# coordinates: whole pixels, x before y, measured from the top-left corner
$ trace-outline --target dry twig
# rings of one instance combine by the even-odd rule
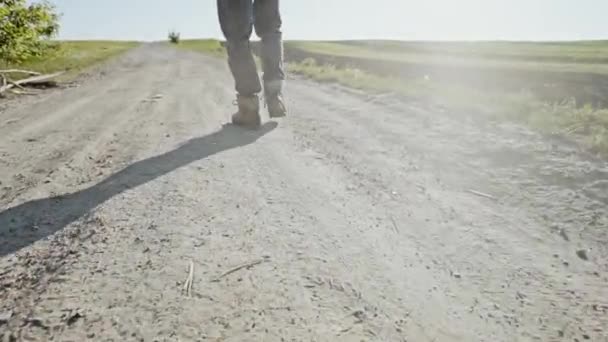
[[[475,195],[486,198],[494,200],[497,200],[497,198],[491,195],[481,192],[474,190],[470,189],[466,191],[468,192]]]
[[[10,89],[10,92],[17,95],[37,95],[40,93],[24,90],[22,90]]]
[[[183,289],[187,296],[189,297],[191,296],[192,288],[194,273],[194,265],[193,261],[190,261],[189,272],[188,278],[186,280],[184,284],[184,288]]]
[[[266,261],[266,259],[261,259],[243,264],[233,268],[225,272],[221,275],[215,279],[214,278],[213,282],[217,282],[221,279],[231,274],[243,269],[252,267],[260,264]]]
[[[191,294],[192,285],[194,274],[194,265],[192,261],[190,261],[189,267],[189,271],[188,276],[184,284],[184,290],[189,297]]]
[[[392,217],[390,217],[391,222],[393,226],[394,231],[395,233],[399,233],[400,231],[398,226],[394,218]]]

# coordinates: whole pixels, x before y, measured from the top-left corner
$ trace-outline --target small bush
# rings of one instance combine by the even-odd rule
[[[170,43],[177,44],[179,44],[180,40],[180,33],[178,32],[172,31],[170,32],[169,32],[168,36]]]

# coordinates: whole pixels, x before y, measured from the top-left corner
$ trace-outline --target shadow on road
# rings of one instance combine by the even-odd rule
[[[66,227],[71,223],[84,216],[97,206],[126,190],[131,189],[151,181],[183,166],[221,152],[253,143],[261,137],[275,129],[278,124],[270,122],[266,124],[257,130],[247,130],[231,125],[226,125],[220,130],[210,135],[190,140],[176,149],[167,153],[137,162],[120,171],[101,182],[91,187],[71,194],[31,201],[6,210],[0,213],[0,256],[4,256],[15,252]]]

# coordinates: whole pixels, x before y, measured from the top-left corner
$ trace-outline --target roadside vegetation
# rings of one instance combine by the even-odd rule
[[[56,81],[69,79],[85,68],[121,53],[137,45],[137,42],[95,41],[59,41],[53,40],[58,34],[60,17],[55,8],[50,2],[44,1],[9,0],[0,0],[0,96],[10,92],[17,94],[25,94],[22,87],[41,83],[50,84],[50,80]]]
[[[52,47],[44,55],[28,58],[22,61],[11,63],[4,61],[0,62],[0,69],[10,69],[14,68],[30,70],[45,74],[60,71],[68,71],[68,75],[73,75],[92,65],[102,62],[112,57],[120,54],[140,44],[136,42],[120,41],[55,41],[49,43]]]
[[[509,119],[525,123],[544,133],[568,138],[581,143],[590,150],[608,155],[608,42],[520,43],[431,43],[364,41],[347,42],[287,42],[286,49],[289,71],[323,82],[333,82],[359,89],[381,93],[391,93],[445,108],[449,111],[474,113],[498,119]]]

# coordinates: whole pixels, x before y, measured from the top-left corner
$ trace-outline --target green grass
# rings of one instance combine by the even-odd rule
[[[189,40],[182,40],[174,46],[181,49],[199,52],[214,56],[225,56],[225,49],[221,44],[219,40],[209,39],[193,39]]]
[[[408,42],[386,41],[360,41],[326,42],[295,41],[286,43],[288,48],[296,48],[315,53],[336,56],[373,59],[416,64],[463,67],[473,67],[481,69],[494,68],[563,72],[585,72],[603,74],[608,74],[608,41],[541,43],[515,42]]]
[[[30,70],[45,73],[50,73],[60,71],[68,71],[64,78],[65,79],[72,77],[86,68],[120,54],[140,44],[136,42],[110,41],[62,41],[50,43],[55,47],[49,49],[48,55],[40,58],[34,58],[18,64],[7,64],[0,61],[0,69],[17,68]]]
[[[338,66],[318,61],[311,57],[303,60],[288,63],[288,71],[305,76],[321,82],[334,82],[353,88],[380,93],[390,92],[429,104],[442,106],[454,111],[472,112],[498,119],[507,119],[525,123],[543,133],[566,136],[579,142],[593,151],[608,155],[608,109],[596,108],[589,105],[581,106],[568,97],[560,101],[545,101],[531,90],[509,91],[477,87],[473,85],[454,82],[446,82],[425,76],[415,77],[389,76],[377,74],[372,71],[364,71],[357,67],[357,59],[346,65]],[[298,49],[306,49],[311,46],[316,47],[309,50],[312,56],[317,56],[321,47],[324,55],[330,55],[334,53],[345,54],[347,50],[341,45],[359,45],[358,49],[368,43],[308,43],[296,43]],[[532,54],[549,54],[554,47],[537,46],[533,44],[525,48]],[[366,58],[376,58],[380,62],[387,57],[384,51],[377,52],[368,47],[364,54]],[[578,44],[574,48],[566,49],[561,56],[572,56],[579,52],[588,51],[586,45],[579,51],[575,50]],[[501,53],[502,44],[495,51],[487,44],[484,53],[488,56],[490,52]],[[450,51],[465,51],[466,46],[454,45]],[[357,51],[353,58],[361,57],[361,52]],[[294,48],[293,43],[287,43],[288,47]],[[606,48],[605,44],[598,44],[600,48]]]
[[[586,41],[564,42],[413,42],[379,41],[356,41],[352,42],[344,42],[344,44],[358,46],[378,48],[385,50],[405,52],[414,52],[432,54],[475,56],[482,58],[517,60],[530,60],[545,61],[550,60],[566,62],[587,63],[605,63],[608,59],[608,41]]]

